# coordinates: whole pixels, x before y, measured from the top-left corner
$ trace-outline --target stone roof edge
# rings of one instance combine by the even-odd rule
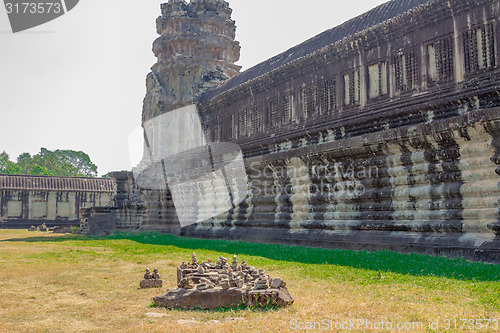
[[[106,178],[76,177],[43,176],[29,175],[12,175],[0,174],[0,190],[44,190],[86,192],[101,192],[108,193],[114,192],[114,179]],[[31,187],[27,186],[23,187],[19,186],[9,186],[3,187],[2,177],[4,179],[9,178],[14,179],[20,182],[30,182],[30,186],[32,181],[40,180],[53,181],[72,181],[78,183],[83,184],[83,181],[94,185],[95,189],[91,189],[77,186],[72,186],[76,184],[64,184],[70,186],[53,186],[57,183],[51,183],[52,186],[36,186]]]
[[[432,5],[443,0],[429,0],[429,2],[425,4],[419,5],[404,12],[368,28],[359,31],[330,44],[315,50],[308,54],[271,70],[270,71],[243,82],[231,88],[213,96],[209,99],[204,101],[202,95],[201,103],[209,102],[212,98],[219,97],[229,94],[241,87],[245,85],[259,80],[264,77],[277,72],[287,67],[290,67],[297,63],[313,57],[319,53],[324,52],[329,49],[336,48],[345,43],[353,39],[357,39],[361,35],[366,34],[366,32],[378,29],[382,26],[398,21],[402,17],[411,13],[420,11],[427,6]],[[277,55],[278,56],[289,51],[289,50],[298,46],[314,38],[325,32],[323,32]],[[212,90],[207,91],[206,93],[222,88],[230,79],[221,85],[216,87]],[[275,56],[248,69],[248,70],[267,62],[277,56]],[[357,17],[355,17],[331,29],[344,25]],[[359,16],[365,15],[363,13]]]

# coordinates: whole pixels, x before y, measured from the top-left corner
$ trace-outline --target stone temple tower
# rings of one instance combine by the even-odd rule
[[[158,60],[147,78],[147,94],[144,101],[142,123],[167,112],[196,103],[197,99],[208,89],[218,85],[239,73],[240,66],[233,64],[240,59],[240,43],[235,40],[236,23],[231,19],[232,10],[227,2],[220,0],[193,0],[189,3],[183,0],[171,0],[161,6],[162,15],[157,19],[157,31],[161,36],[153,43],[153,51]]]
[[[166,175],[174,169],[169,163],[168,156],[191,148],[207,146],[195,106],[204,92],[223,83],[238,74],[241,68],[234,63],[239,60],[240,46],[235,39],[236,24],[231,18],[232,11],[224,0],[192,0],[188,3],[183,0],[170,0],[161,6],[162,15],[157,19],[157,31],[161,36],[153,43],[153,51],[157,58],[157,62],[147,77],[147,93],[143,103],[142,123],[147,141],[144,151],[144,157],[139,167],[134,170],[136,182],[141,189],[141,200],[144,204],[144,211],[142,229],[149,229],[172,233],[179,232],[179,207],[174,206],[172,198],[177,192],[171,186],[172,177]]]

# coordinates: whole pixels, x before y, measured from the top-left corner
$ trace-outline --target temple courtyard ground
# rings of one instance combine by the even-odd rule
[[[450,332],[465,331],[492,332],[500,331],[500,266],[416,255],[405,255],[388,252],[374,253],[303,248],[235,242],[183,239],[168,235],[154,233],[142,234],[121,234],[104,238],[90,238],[72,235],[60,235],[20,230],[0,230],[0,332],[255,332],[321,331],[342,332]],[[265,270],[273,277],[280,277],[284,279],[295,302],[292,306],[282,309],[220,309],[212,311],[180,311],[152,307],[152,298],[176,286],[176,265],[189,260],[194,250],[199,260],[215,259],[222,255],[230,259],[235,254],[251,265]],[[164,282],[163,289],[137,289],[145,269],[158,267]]]

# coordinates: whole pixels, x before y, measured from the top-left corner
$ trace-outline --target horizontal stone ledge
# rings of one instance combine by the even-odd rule
[[[401,142],[402,140],[421,139],[426,136],[435,136],[441,133],[445,133],[480,124],[490,128],[487,130],[496,130],[500,132],[500,108],[495,108],[472,111],[462,116],[455,117],[433,122],[406,126],[363,135],[331,142],[297,148],[287,151],[270,154],[248,157],[246,163],[263,163],[281,160],[287,160],[290,156],[315,155],[327,152],[339,155],[339,159],[343,157],[347,154],[357,156],[356,151],[363,152],[367,147],[395,142]],[[484,128],[483,131],[488,132]],[[244,152],[246,151],[243,145]]]
[[[279,221],[251,220],[253,221],[235,221],[228,223],[221,222],[211,225],[197,224],[195,229],[216,230],[222,230],[226,228],[242,228],[252,232],[249,230],[279,230],[287,232],[297,232],[310,230],[334,232],[367,231],[407,232],[416,233],[428,233],[439,234],[456,233],[464,235],[468,233],[463,230],[470,228],[463,220],[453,220],[430,222],[416,222],[413,220],[399,220],[391,222],[383,221],[362,221],[358,220],[352,221],[334,221],[330,220],[320,221],[301,221],[297,222],[289,220]],[[485,227],[473,231],[480,231],[486,235],[492,235],[494,234]]]
[[[476,235],[472,234],[467,237],[462,233],[435,233],[431,232],[423,233],[380,231],[334,231],[312,230],[291,230],[287,232],[282,229],[257,229],[241,227],[237,228],[183,228],[180,236],[208,239],[220,239],[273,244],[278,244],[351,250],[366,250],[370,251],[387,250],[405,253],[417,253],[433,255],[445,255],[449,257],[500,263],[500,237],[494,235],[480,234]]]

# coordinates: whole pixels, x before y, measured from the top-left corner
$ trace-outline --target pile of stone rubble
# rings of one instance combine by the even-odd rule
[[[177,288],[170,290],[167,294],[153,298],[156,306],[171,308],[193,309],[194,308],[209,309],[240,306],[261,307],[277,305],[282,307],[294,303],[286,287],[286,283],[280,278],[271,278],[265,271],[248,265],[244,259],[238,266],[238,258],[234,256],[230,266],[226,258],[220,257],[215,264],[211,261],[198,263],[197,256],[193,253],[191,262],[187,263],[183,262],[177,269]]]
[[[154,269],[152,274],[149,269],[149,267],[144,274],[144,278],[140,283],[140,287],[141,289],[150,288],[158,288],[162,287],[163,282],[157,268]]]

